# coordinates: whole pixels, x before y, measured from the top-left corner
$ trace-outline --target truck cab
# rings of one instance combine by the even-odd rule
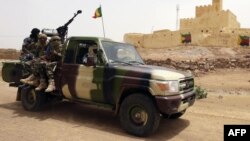
[[[3,80],[13,85],[18,87],[17,100],[21,100],[24,108],[27,110],[34,111],[38,110],[44,105],[47,98],[53,96],[79,103],[86,103],[105,107],[112,110],[119,116],[121,125],[127,132],[137,136],[145,136],[155,131],[158,127],[160,122],[160,118],[179,118],[185,113],[186,109],[194,104],[195,100],[194,80],[191,73],[179,71],[173,69],[157,66],[146,65],[133,45],[113,41],[109,39],[94,37],[71,37],[64,43],[63,56],[62,61],[58,64],[55,70],[55,76],[56,90],[50,94],[43,91],[35,91],[33,86],[29,86],[20,84],[19,80],[23,77],[22,64],[18,63],[8,62],[3,62],[2,74]]]

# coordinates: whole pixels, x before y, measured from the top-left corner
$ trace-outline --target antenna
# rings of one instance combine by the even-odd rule
[[[179,4],[177,4],[176,7],[176,30],[178,30],[179,24],[179,13],[180,7],[179,9]]]

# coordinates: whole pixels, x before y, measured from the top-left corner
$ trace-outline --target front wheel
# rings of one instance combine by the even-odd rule
[[[137,136],[144,136],[148,135],[153,132],[158,128],[160,120],[160,115],[153,101],[148,96],[141,94],[133,94],[124,99],[124,100],[121,105],[119,113],[121,125],[127,132],[133,134]]]
[[[45,102],[45,98],[46,98],[45,94],[42,92],[35,91],[33,87],[29,86],[27,87],[22,89],[21,92],[21,97],[22,105],[24,108],[25,109],[29,111],[37,111],[41,109]]]

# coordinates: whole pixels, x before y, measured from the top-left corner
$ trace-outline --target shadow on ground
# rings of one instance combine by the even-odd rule
[[[83,126],[100,130],[114,134],[142,140],[167,140],[172,138],[180,133],[184,129],[189,126],[189,121],[184,119],[171,120],[169,119],[162,119],[159,128],[156,132],[149,136],[144,138],[136,137],[128,134],[121,128],[118,117],[114,115],[112,111],[101,108],[97,108],[89,105],[83,105],[72,103],[66,101],[62,101],[64,102],[55,103],[47,105],[44,109],[38,112],[34,112],[26,111],[22,108],[21,102],[16,102],[4,104],[0,104],[0,108],[8,109],[13,111],[13,115],[12,118],[28,117],[43,121],[43,120],[54,119],[69,123],[76,125],[76,128]]]

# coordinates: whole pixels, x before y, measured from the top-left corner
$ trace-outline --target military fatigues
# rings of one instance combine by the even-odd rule
[[[39,91],[43,89],[47,88],[47,83],[46,78],[47,80],[46,74],[46,70],[45,66],[46,62],[45,55],[46,57],[46,52],[48,45],[47,41],[46,44],[41,44],[40,42],[37,44],[36,53],[37,58],[34,65],[34,69],[35,73],[34,74],[38,76],[36,77],[40,79],[39,81],[39,85],[35,90]]]
[[[35,90],[40,91],[38,90],[46,89],[45,92],[53,92],[51,91],[55,90],[54,73],[54,72],[58,62],[59,61],[61,60],[61,52],[62,48],[61,41],[60,37],[56,36],[55,36],[51,38],[49,44],[41,44],[41,42],[38,42],[36,45],[36,51],[34,54],[36,58],[32,60],[32,75],[25,79],[21,79],[20,81],[27,84],[37,86]],[[48,78],[49,84],[47,88],[47,86],[46,79]],[[40,80],[40,84],[39,82]]]
[[[22,45],[22,49],[21,58],[26,57],[26,55],[30,55],[29,54],[34,52],[35,50],[35,45],[38,41],[38,36],[40,32],[40,30],[36,28],[33,28],[29,37],[25,38]]]
[[[61,50],[62,52],[61,38],[57,36],[53,36],[50,41],[50,46],[48,46],[47,51],[47,57],[46,70],[49,83],[49,85],[45,92],[52,92],[54,89],[55,91],[55,89],[54,72],[58,62],[61,61],[61,55],[62,57]]]
[[[28,73],[28,74],[32,73],[32,72],[30,65],[31,62],[29,61],[32,60],[34,56],[32,54],[35,50],[35,44],[38,40],[38,35],[40,31],[39,29],[35,28],[33,29],[32,30],[30,36],[24,39],[23,42],[22,46],[21,55],[19,58],[24,68],[24,73]]]
[[[34,57],[34,59],[29,62],[29,65],[32,71],[32,73],[29,77],[25,79],[23,79],[19,80],[23,83],[36,86],[39,84],[39,77],[41,81],[41,79],[45,79],[46,75],[44,75],[45,73],[44,68],[43,70],[41,62],[43,55],[44,57],[45,53],[48,44],[47,41],[47,36],[44,34],[40,34],[39,36],[39,40],[35,45],[35,49],[31,51]]]

